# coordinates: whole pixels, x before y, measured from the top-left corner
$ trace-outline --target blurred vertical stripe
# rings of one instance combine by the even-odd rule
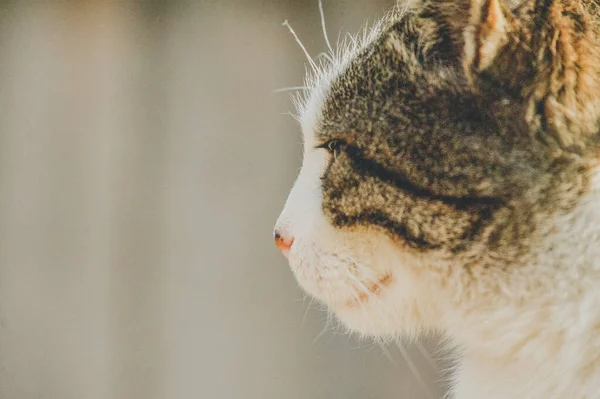
[[[0,1],[0,398],[21,399],[122,399],[183,398],[305,399],[421,398],[423,393],[399,358],[396,369],[377,348],[330,332],[317,339],[325,325],[323,313],[307,308],[289,270],[271,243],[270,229],[291,186],[301,158],[299,129],[285,113],[292,108],[285,95],[271,95],[272,89],[301,85],[304,57],[280,23],[288,18],[313,55],[325,49],[316,1],[59,1]],[[340,29],[355,31],[366,20],[380,15],[393,1],[325,1],[330,35],[334,42]]]

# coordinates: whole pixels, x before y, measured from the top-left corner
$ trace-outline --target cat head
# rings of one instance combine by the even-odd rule
[[[320,64],[307,79],[308,93],[297,101],[304,141],[303,166],[275,228],[278,244],[285,252],[295,276],[306,291],[329,305],[350,328],[371,335],[387,335],[438,327],[449,309],[475,306],[499,295],[499,286],[511,288],[511,276],[526,268],[539,267],[541,254],[553,246],[548,239],[557,229],[549,220],[559,215],[568,215],[588,190],[592,166],[597,158],[597,136],[600,105],[600,58],[596,44],[596,25],[591,12],[577,2],[529,1],[516,5],[493,0],[415,2],[403,9],[396,8],[369,32]]]

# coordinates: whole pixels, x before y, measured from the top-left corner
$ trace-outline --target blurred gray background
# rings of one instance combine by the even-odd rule
[[[284,259],[273,245],[271,231],[301,163],[301,136],[294,120],[284,113],[293,109],[287,94],[272,94],[275,89],[302,84],[305,58],[282,22],[287,18],[313,56],[326,49],[316,0],[245,1],[118,1],[100,0],[24,1],[0,1],[0,399],[190,399],[389,399],[438,397],[436,366],[414,345],[406,346],[415,371],[396,345],[381,346],[369,341],[359,341],[325,325],[326,314],[305,302]],[[331,40],[384,14],[394,0],[325,0],[325,11]]]

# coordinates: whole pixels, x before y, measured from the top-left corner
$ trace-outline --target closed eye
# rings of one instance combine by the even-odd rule
[[[322,148],[327,150],[334,158],[338,157],[345,148],[346,148],[347,144],[342,140],[336,139],[332,139],[322,144],[317,146],[316,148]]]
[[[370,176],[394,185],[398,189],[408,193],[413,196],[427,199],[431,201],[438,200],[447,204],[452,205],[458,209],[465,209],[473,206],[490,205],[497,207],[503,204],[503,199],[489,196],[456,196],[431,193],[427,188],[418,185],[410,181],[407,177],[400,173],[389,169],[376,161],[367,157],[357,148],[353,146],[346,146],[345,150],[356,171],[365,176]]]

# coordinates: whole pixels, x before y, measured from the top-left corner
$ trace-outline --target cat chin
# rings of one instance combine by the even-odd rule
[[[415,285],[404,278],[404,273],[398,271],[394,275],[390,275],[383,285],[368,296],[364,295],[357,299],[342,301],[330,301],[326,303],[334,312],[338,319],[350,332],[359,334],[361,336],[382,339],[394,339],[400,336],[414,336],[419,334],[425,327],[422,315],[413,291],[407,287]]]
[[[386,318],[380,319],[372,315],[366,316],[360,312],[345,309],[341,311],[335,311],[337,317],[343,324],[347,328],[349,333],[355,333],[363,337],[383,339],[393,339],[399,336],[404,335],[404,331],[400,328],[392,323]]]

